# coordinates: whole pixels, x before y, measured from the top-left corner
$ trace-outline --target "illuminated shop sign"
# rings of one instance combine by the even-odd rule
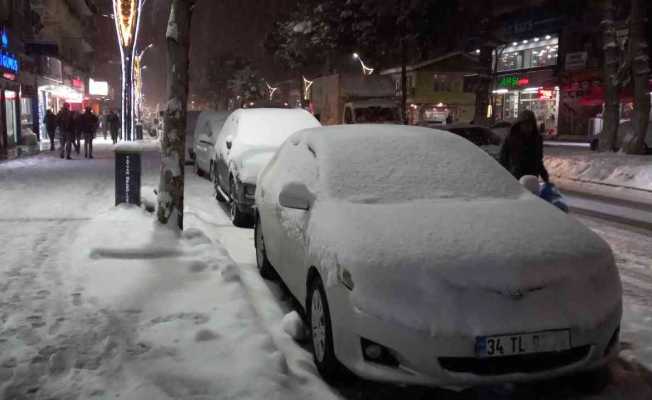
[[[0,44],[2,49],[0,52],[0,67],[13,73],[18,73],[19,69],[19,61],[15,55],[7,51],[9,44],[9,37],[7,32],[4,26],[0,31]]]
[[[500,78],[498,85],[499,88],[512,89],[516,89],[523,88],[528,86],[530,82],[527,77],[509,76],[505,76]]]

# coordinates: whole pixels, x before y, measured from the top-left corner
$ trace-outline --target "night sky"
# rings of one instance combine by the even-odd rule
[[[250,58],[266,79],[272,81],[285,78],[282,66],[276,65],[264,49],[264,40],[275,19],[291,7],[296,0],[198,0],[193,17],[191,53],[191,95],[197,91],[197,83],[203,67],[212,56],[229,53]],[[143,64],[149,66],[143,74],[145,99],[148,105],[153,107],[159,101],[162,107],[165,100],[166,56],[165,31],[169,13],[169,0],[147,0],[144,7],[138,44],[139,49],[152,43],[156,46],[149,50],[143,59]],[[120,68],[116,34],[112,19],[96,17],[96,24],[98,31],[96,42],[97,55],[94,76],[98,79],[109,79],[119,90]],[[106,14],[111,13],[111,0],[102,0],[97,3]]]

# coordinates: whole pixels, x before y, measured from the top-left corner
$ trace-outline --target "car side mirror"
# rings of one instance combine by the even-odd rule
[[[226,146],[228,150],[231,150],[232,146],[232,139],[230,136],[226,138]]]
[[[300,183],[289,183],[283,187],[279,196],[279,203],[282,207],[286,208],[302,210],[309,210],[314,200],[314,196],[304,184]]]

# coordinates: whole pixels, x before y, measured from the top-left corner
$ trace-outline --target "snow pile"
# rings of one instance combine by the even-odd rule
[[[615,153],[592,153],[576,151],[574,152],[546,149],[547,154],[544,158],[545,165],[551,175],[559,178],[583,182],[612,185],[652,191],[652,156],[634,156]]]
[[[299,341],[304,339],[305,335],[305,330],[303,322],[297,311],[293,311],[287,314],[286,314],[282,321],[283,331],[287,334],[294,339]]]
[[[17,335],[0,357],[0,391],[7,398],[17,398],[33,389],[43,398],[91,398],[161,399],[198,398],[227,399],[280,399],[335,398],[326,387],[312,384],[314,380],[298,377],[290,371],[286,357],[276,344],[276,337],[266,329],[243,286],[238,268],[219,244],[213,243],[201,230],[189,229],[182,234],[162,227],[147,213],[138,207],[120,207],[103,213],[82,226],[68,252],[69,266],[63,283],[70,294],[70,306],[59,314],[31,318],[20,315],[12,316],[3,329],[17,329],[27,335]],[[31,324],[32,330],[22,329],[24,323]],[[34,329],[45,333],[35,337]]]

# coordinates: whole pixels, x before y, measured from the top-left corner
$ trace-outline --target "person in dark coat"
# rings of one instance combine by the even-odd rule
[[[549,175],[543,163],[543,139],[538,130],[535,116],[533,112],[529,110],[521,112],[518,119],[511,129],[503,143],[500,152],[499,162],[518,179],[525,175],[531,175],[542,178],[544,182],[549,182]]]
[[[60,132],[61,150],[60,157],[63,158],[65,154],[66,159],[71,159],[71,148],[74,137],[74,125],[73,116],[68,104],[66,103],[60,111],[57,116],[57,121]]]
[[[97,116],[92,113],[91,107],[86,107],[85,111],[86,112],[79,117],[79,121],[80,129],[84,138],[84,154],[85,158],[93,159],[92,150],[92,142],[95,136],[99,121]]]
[[[76,154],[79,155],[81,150],[81,138],[82,134],[81,123],[81,116],[82,114],[77,111],[73,111],[73,142],[75,149]]]
[[[48,136],[50,140],[50,151],[55,151],[55,140],[57,124],[57,116],[53,113],[51,109],[48,109],[44,118],[43,122],[46,128]]]
[[[120,120],[118,116],[113,109],[111,111],[106,118],[108,126],[113,144],[116,144],[118,139],[118,134],[120,127]]]

